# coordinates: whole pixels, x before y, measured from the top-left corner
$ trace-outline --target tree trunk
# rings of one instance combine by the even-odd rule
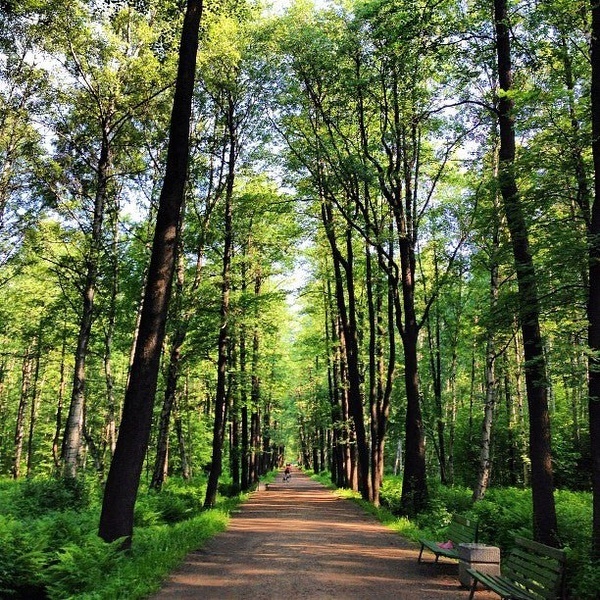
[[[174,407],[174,425],[177,438],[179,455],[181,466],[181,475],[184,481],[189,481],[192,476],[191,466],[188,457],[188,453],[186,447],[180,408],[179,407],[179,403],[176,398],[176,403]]]
[[[592,554],[595,559],[600,559],[600,361],[598,357],[600,352],[600,3],[596,0],[591,0],[592,25],[591,38],[591,64],[592,68],[591,83],[592,149],[594,168],[594,197],[591,222],[588,240],[589,256],[588,342],[590,347],[588,392],[589,398],[590,443],[592,464],[593,514],[592,537]]]
[[[399,436],[396,448],[396,453],[395,457],[393,474],[396,476],[403,472],[403,461],[402,442],[402,438]]]
[[[6,357],[2,357],[0,364],[0,424],[0,448],[5,448],[8,435],[7,428],[6,426],[9,422],[8,398],[6,392],[6,375],[12,371],[12,361],[9,362]]]
[[[249,440],[249,415],[248,408],[244,403],[241,408],[241,451],[242,461],[241,484],[243,490],[249,489],[250,485],[250,478],[249,474],[250,466],[249,459],[250,455]]]
[[[173,275],[189,156],[189,133],[200,23],[203,5],[202,0],[188,0],[181,37],[177,78],[174,97],[165,176],[160,198],[153,245],[134,359],[125,398],[123,414],[115,452],[106,484],[98,535],[109,542],[125,537],[124,547],[130,547],[133,530],[134,507],[149,437],[170,293]]]
[[[86,362],[94,312],[94,299],[96,291],[102,240],[102,229],[111,160],[108,128],[104,126],[97,170],[97,186],[95,198],[90,246],[85,258],[86,273],[82,295],[82,310],[76,348],[72,392],[63,441],[61,458],[63,466],[63,475],[67,477],[76,477],[83,437],[85,406],[85,390]]]
[[[32,370],[32,360],[30,354],[30,347],[23,358],[22,369],[22,373],[21,390],[17,414],[14,439],[14,450],[12,470],[12,475],[14,479],[18,479],[21,474],[21,463],[25,433],[25,421],[27,405],[30,399],[30,394]]]
[[[234,121],[234,110],[232,92],[228,92],[227,122],[229,147],[228,168],[225,196],[224,219],[224,242],[222,276],[222,287],[218,344],[217,379],[211,467],[208,481],[204,506],[208,508],[215,506],[218,487],[218,481],[222,471],[222,452],[225,432],[227,403],[227,372],[229,345],[229,321],[231,282],[231,267],[233,251],[233,192],[235,173],[235,165],[237,153],[236,125]]]
[[[67,335],[66,324],[63,328],[61,350],[60,373],[55,422],[55,431],[53,441],[52,450],[55,468],[58,473],[61,465],[59,448],[62,429],[62,417],[63,405],[66,387],[66,357]]]
[[[359,362],[358,335],[356,317],[356,301],[354,289],[354,280],[352,248],[352,237],[350,225],[346,225],[345,237],[346,247],[346,258],[343,257],[338,246],[334,225],[333,214],[330,203],[327,199],[321,198],[321,216],[326,235],[329,242],[333,258],[335,278],[335,295],[340,322],[343,335],[342,346],[345,350],[345,354],[348,382],[348,410],[353,423],[353,428],[356,439],[356,456],[358,460],[358,468],[356,472],[358,476],[358,487],[364,500],[372,500],[371,482],[369,475],[369,453],[364,422],[361,377]],[[344,278],[342,274],[342,268],[345,276],[347,299],[344,290]]]
[[[241,425],[240,447],[235,450],[240,454],[241,470],[241,490],[248,490],[251,484],[250,479],[250,450],[249,446],[250,442],[249,433],[248,410],[247,375],[247,358],[246,341],[247,329],[245,323],[240,324],[240,381],[240,413]],[[242,296],[244,297],[247,290],[246,270],[246,260],[243,260],[241,268],[241,286]]]
[[[252,350],[251,361],[251,376],[250,380],[251,386],[250,394],[251,402],[255,416],[255,432],[253,444],[254,450],[254,469],[251,483],[257,482],[260,475],[260,466],[262,462],[262,458],[260,455],[260,450],[263,446],[261,435],[261,421],[260,417],[261,405],[261,382],[259,374],[260,342],[260,337],[258,323],[259,316],[258,311],[259,304],[258,299],[261,293],[262,279],[260,275],[257,275],[254,280],[253,292],[256,300],[255,307],[256,306],[254,317],[256,321],[253,328]]]
[[[394,300],[397,326],[403,342],[404,360],[404,372],[407,406],[405,420],[405,457],[401,501],[403,509],[409,516],[419,512],[425,507],[428,497],[426,473],[424,435],[420,401],[418,370],[418,326],[416,320],[414,301],[414,257],[408,243],[404,241],[400,243],[402,283],[402,302],[399,296],[399,288],[396,280]],[[406,234],[406,229],[399,219],[398,235],[403,238]]]
[[[258,482],[258,462],[257,451],[260,447],[260,414],[257,408],[254,408],[251,416],[251,457],[249,475],[250,483],[252,484]]]
[[[182,351],[188,331],[190,318],[193,308],[184,306],[186,291],[184,287],[185,277],[184,250],[181,242],[178,249],[175,296],[173,303],[172,313],[175,324],[174,331],[172,335],[166,383],[158,430],[157,449],[155,460],[153,475],[150,485],[152,489],[160,490],[164,482],[164,478],[168,472],[167,456],[171,414],[175,409],[182,359]],[[210,198],[210,191],[206,200],[205,211],[202,218],[201,228],[196,249],[195,271],[189,295],[193,297],[201,282],[206,239],[206,235],[215,200]],[[182,456],[182,474],[188,472],[187,459]],[[185,445],[179,440],[180,454],[185,452]]]
[[[395,345],[392,286],[388,275],[384,285],[381,280],[383,273],[380,269],[375,277],[369,247],[366,251],[367,279],[367,292],[369,315],[370,348],[369,375],[371,381],[369,399],[371,419],[371,476],[372,500],[375,506],[380,505],[380,488],[383,480],[385,440],[389,415],[395,363]],[[384,316],[384,289],[388,289],[386,318]],[[386,364],[384,353],[384,342],[387,336],[389,350]],[[380,266],[384,260],[383,254],[378,246],[377,250],[378,258],[377,262]]]
[[[435,303],[432,309],[427,316],[426,322],[428,334],[428,339],[430,359],[430,367],[433,384],[437,439],[436,448],[440,472],[440,481],[443,485],[447,485],[446,462],[445,425],[442,392],[441,343],[441,331],[440,324],[439,303]],[[435,289],[439,288],[439,270],[437,252],[434,245],[433,252],[434,282],[433,283]]]
[[[477,483],[473,493],[473,501],[483,500],[490,480],[491,470],[491,439],[493,420],[497,399],[496,362],[496,355],[494,333],[490,327],[487,332],[485,381],[486,385],[484,416],[482,424],[480,457]],[[498,294],[498,267],[494,257],[494,262],[491,266],[490,279],[490,306],[492,314],[497,304]],[[494,248],[498,240],[497,231],[494,231]]]
[[[35,363],[31,396],[30,416],[27,448],[26,475],[29,479],[33,474],[33,463],[34,443],[33,445],[35,426],[36,422],[38,401],[41,396],[43,385],[43,381],[40,385],[40,367],[42,343],[42,328],[40,323],[37,335],[36,351],[34,359]]]
[[[113,457],[116,442],[116,433],[117,427],[116,422],[118,409],[116,404],[114,388],[114,378],[112,370],[112,348],[116,322],[117,300],[119,292],[119,210],[118,203],[115,202],[111,212],[112,226],[112,236],[110,257],[111,267],[110,280],[111,286],[107,319],[104,342],[105,351],[104,356],[104,366],[106,386],[107,406],[107,412],[105,422],[103,457],[103,469],[107,451],[109,459]]]
[[[546,367],[539,322],[539,304],[536,275],[532,257],[529,248],[528,232],[521,205],[514,170],[515,153],[514,104],[509,94],[512,87],[510,36],[507,0],[494,0],[494,12],[499,85],[503,93],[497,101],[500,135],[499,185],[502,196],[513,249],[518,286],[520,324],[524,343],[525,373],[530,425],[529,429],[534,523],[534,536],[536,540],[555,547],[558,542],[557,522],[555,509],[551,452]]]
[[[327,353],[328,377],[328,388],[332,429],[331,444],[331,480],[338,487],[348,487],[345,479],[343,438],[342,429],[343,422],[341,393],[339,385],[340,355],[340,345],[337,333],[335,313],[330,281],[328,277],[324,287],[325,321],[324,325],[327,345],[332,350]]]
[[[241,460],[240,429],[239,406],[236,406],[235,397],[234,395],[234,404],[230,418],[231,435],[230,452],[230,472],[233,486],[237,489],[241,490]]]
[[[427,502],[428,494],[426,479],[425,451],[423,425],[420,405],[417,360],[417,340],[418,332],[415,327],[406,328],[403,338],[405,363],[405,383],[407,394],[407,408],[405,422],[405,459],[402,490],[402,507],[407,514],[413,515],[423,510]]]
[[[482,424],[478,478],[473,494],[473,501],[483,500],[489,484],[491,473],[491,440],[494,415],[497,402],[498,388],[496,373],[496,352],[495,343],[494,316],[497,310],[499,290],[499,271],[498,256],[500,244],[499,235],[500,224],[499,219],[500,210],[498,194],[494,194],[493,199],[492,217],[491,246],[489,250],[490,264],[489,312],[491,317],[487,329],[485,372],[485,397],[484,416]],[[497,156],[494,152],[494,164],[495,176],[498,177],[497,164]]]
[[[183,250],[180,246],[178,250],[175,299],[173,301],[176,325],[171,344],[164,397],[158,425],[158,435],[156,444],[157,448],[152,477],[150,484],[151,489],[160,490],[164,483],[165,475],[168,471],[168,441],[170,420],[176,397],[182,347],[185,339],[185,327],[182,321],[183,317],[181,310],[184,279],[184,270],[182,254]]]

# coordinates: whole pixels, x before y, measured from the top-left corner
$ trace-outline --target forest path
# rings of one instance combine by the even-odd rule
[[[427,554],[424,563],[417,563],[418,547],[385,527],[351,501],[340,498],[319,483],[296,471],[289,482],[283,483],[280,477],[265,490],[254,492],[231,519],[228,529],[211,540],[201,549],[188,555],[181,567],[174,572],[153,600],[189,599],[284,600],[315,599],[410,599],[421,600],[440,599],[455,600],[468,598],[469,592],[458,584],[458,565],[441,559],[439,564],[432,564],[433,555]],[[478,590],[475,600],[487,600],[498,597]]]

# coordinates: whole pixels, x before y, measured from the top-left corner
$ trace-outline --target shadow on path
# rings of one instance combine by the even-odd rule
[[[459,585],[457,563],[442,560],[434,565],[432,555],[425,555],[425,563],[417,563],[418,548],[382,525],[352,502],[340,498],[302,473],[295,472],[290,482],[278,481],[269,485],[267,490],[255,492],[232,518],[227,531],[210,540],[204,548],[188,555],[179,569],[174,572],[153,600],[205,599],[270,600],[323,599],[406,599],[425,600],[441,598],[451,600],[468,598],[469,592]],[[475,600],[488,600],[497,596],[478,591]]]

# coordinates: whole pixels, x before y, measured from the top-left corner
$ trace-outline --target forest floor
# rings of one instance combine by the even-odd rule
[[[351,501],[339,497],[325,487],[296,471],[289,482],[283,484],[281,477],[265,489],[254,492],[231,519],[228,529],[211,540],[201,549],[188,555],[179,569],[173,572],[159,593],[153,596],[153,600],[190,599],[280,600],[321,599],[404,599],[427,600],[440,599],[455,600],[468,598],[470,592],[459,584],[457,563],[442,559],[435,565],[433,555],[425,551],[423,563],[417,563],[419,546],[397,535]],[[481,590],[476,593],[475,600],[497,599],[496,595]]]

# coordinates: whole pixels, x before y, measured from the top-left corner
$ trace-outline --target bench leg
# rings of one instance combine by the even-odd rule
[[[418,559],[418,563],[422,562],[421,561],[422,555],[424,548],[424,544],[421,544],[421,547]]]
[[[472,578],[472,583],[470,593],[469,600],[472,600],[474,596],[477,584],[477,580],[474,578]]]

